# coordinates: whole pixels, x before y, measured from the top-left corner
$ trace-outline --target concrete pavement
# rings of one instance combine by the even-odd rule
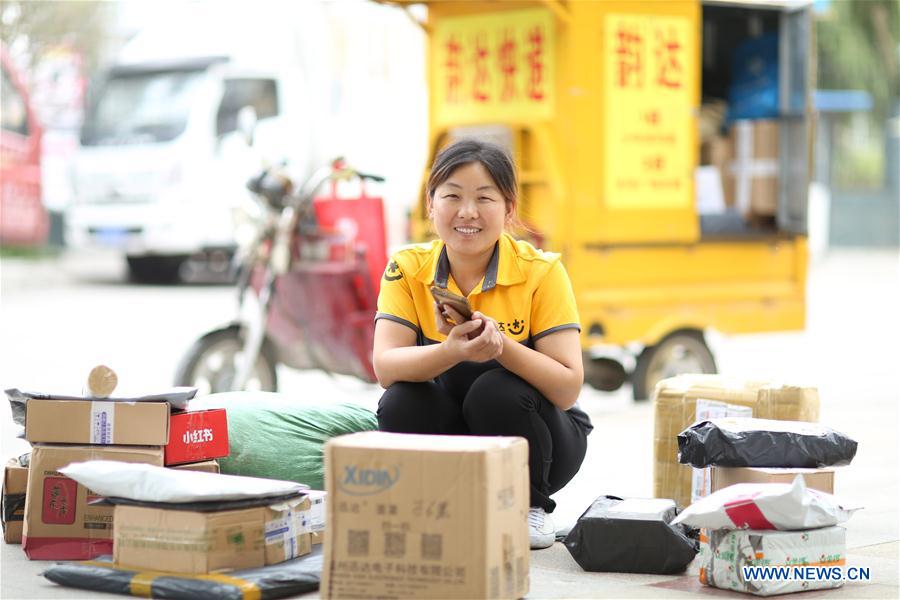
[[[852,464],[839,470],[835,482],[837,496],[857,498],[865,507],[847,523],[848,564],[870,567],[872,579],[869,583],[849,583],[837,590],[804,593],[803,598],[899,598],[900,506],[898,491],[900,423],[896,341],[900,320],[896,307],[900,305],[900,260],[895,252],[834,252],[810,269],[808,325],[803,333],[739,336],[713,340],[720,370],[727,375],[814,384],[821,390],[821,421],[859,440],[859,451]],[[558,527],[570,525],[596,496],[609,493],[621,496],[649,497],[652,489],[651,470],[653,411],[650,403],[632,404],[628,388],[606,395],[586,388],[580,401],[596,425],[590,438],[588,456],[577,478],[555,497],[559,505],[554,517]],[[709,596],[737,596],[731,592],[702,587],[696,579],[696,561],[683,576],[665,576],[583,572],[560,543],[550,549],[532,552],[531,598],[645,598]],[[45,564],[26,560],[19,546],[2,545],[2,598],[97,598],[106,594],[61,588],[37,576]],[[338,400],[353,400],[372,407],[380,391],[356,382],[317,375],[281,372],[284,392],[326,393]],[[17,266],[3,263],[4,313],[12,300],[24,308],[28,299],[7,297],[7,274]],[[4,314],[2,322],[6,332],[13,316]],[[45,347],[48,362],[56,358],[52,347]],[[4,453],[9,453],[9,440],[4,440]],[[11,378],[8,370],[3,383]]]

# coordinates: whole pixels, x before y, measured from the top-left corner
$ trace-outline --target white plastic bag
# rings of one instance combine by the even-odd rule
[[[843,504],[830,494],[806,488],[802,475],[798,475],[791,484],[783,483],[741,483],[724,488],[692,504],[673,520],[673,524],[682,523],[694,527],[703,527],[713,529],[802,530],[836,525],[847,521],[858,506],[850,507]]]
[[[281,496],[302,491],[308,487],[303,484],[287,481],[193,471],[170,469],[147,464],[126,463],[118,461],[94,460],[70,464],[59,471],[98,494],[109,497],[117,497],[140,501],[179,503],[232,500]]]

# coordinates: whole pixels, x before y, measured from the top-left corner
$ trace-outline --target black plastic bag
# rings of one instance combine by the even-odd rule
[[[576,562],[586,571],[619,572],[657,574],[673,574],[683,572],[698,552],[699,544],[696,538],[697,531],[682,525],[671,525],[670,521],[678,514],[674,501],[666,499],[624,499],[613,496],[601,496],[583,513],[565,540],[565,545]]]
[[[748,418],[724,418],[698,422],[678,434],[679,462],[699,468],[710,466],[737,467],[804,468],[818,468],[850,464],[856,453],[857,442],[845,435],[821,424],[796,421],[784,421]]]
[[[319,589],[322,567],[322,553],[320,545],[315,545],[311,554],[278,564],[252,569],[234,571],[223,575],[196,575],[151,573],[114,567],[112,563],[101,560],[78,563],[61,563],[50,567],[42,573],[45,578],[62,586],[127,595],[142,595],[154,598],[196,600],[243,600],[249,597],[255,597],[264,600],[294,596]],[[133,584],[134,576],[139,576],[139,580]],[[148,594],[138,593],[145,588]]]

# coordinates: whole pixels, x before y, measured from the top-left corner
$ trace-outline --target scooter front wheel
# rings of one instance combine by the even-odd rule
[[[231,391],[237,368],[236,361],[243,347],[243,339],[239,325],[233,325],[228,327],[210,332],[196,341],[181,360],[176,371],[175,386],[198,387],[198,395],[221,392]],[[264,342],[253,369],[247,381],[245,389],[249,391],[277,391],[276,363],[270,345]]]

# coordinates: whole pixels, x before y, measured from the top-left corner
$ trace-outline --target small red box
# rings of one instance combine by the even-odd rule
[[[164,465],[173,465],[226,457],[229,455],[228,429],[225,409],[211,409],[211,410],[175,412],[170,415],[169,442],[165,447]]]

